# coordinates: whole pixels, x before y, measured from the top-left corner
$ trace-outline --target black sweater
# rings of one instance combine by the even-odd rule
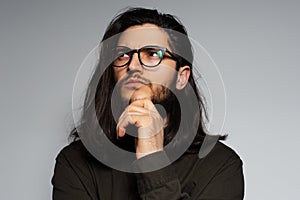
[[[242,162],[238,155],[231,149],[219,141],[207,156],[201,159],[198,158],[198,154],[187,153],[183,154],[180,158],[170,165],[159,170],[145,173],[128,173],[115,170],[106,166],[98,161],[88,152],[80,141],[76,141],[61,150],[56,159],[56,163],[54,173],[52,180],[53,188],[53,200],[130,200],[128,199],[159,200],[195,199],[200,200],[238,200],[243,199],[244,193],[244,180],[242,166]],[[149,163],[153,158],[161,156],[162,152],[158,152],[139,159],[140,162]]]

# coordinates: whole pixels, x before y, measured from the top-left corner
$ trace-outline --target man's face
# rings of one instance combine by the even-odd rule
[[[120,90],[121,97],[124,101],[128,101],[132,98],[132,94],[139,89],[146,91],[150,91],[147,89],[142,89],[148,86],[152,92],[151,97],[156,99],[158,101],[162,100],[167,97],[168,92],[167,92],[166,88],[174,88],[174,83],[176,80],[176,61],[168,57],[164,57],[159,65],[154,68],[144,68],[140,62],[137,53],[132,54],[132,60],[126,65],[122,67],[114,67],[114,77]],[[139,49],[146,46],[153,45],[162,47],[166,48],[170,50],[170,47],[168,43],[168,34],[161,29],[155,25],[151,24],[145,24],[143,25],[133,26],[127,29],[122,33],[118,42],[118,46],[123,46],[127,47],[131,49]],[[165,53],[166,55],[169,53]]]

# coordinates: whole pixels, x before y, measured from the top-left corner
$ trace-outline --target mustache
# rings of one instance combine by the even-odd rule
[[[124,76],[124,78],[120,79],[117,83],[117,85],[121,86],[122,85],[127,83],[131,81],[138,81],[144,83],[146,85],[152,85],[150,80],[139,75],[140,74],[134,73],[133,74],[129,74]]]

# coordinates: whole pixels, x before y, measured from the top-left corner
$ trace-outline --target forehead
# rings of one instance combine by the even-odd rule
[[[168,35],[163,29],[158,27],[158,26],[151,24],[142,24],[144,25],[140,25],[132,26],[128,28],[122,33],[121,34],[118,43],[119,46],[126,46],[133,49],[138,48],[140,48],[147,45],[156,45],[164,47],[170,48],[169,44],[168,43],[169,36]]]

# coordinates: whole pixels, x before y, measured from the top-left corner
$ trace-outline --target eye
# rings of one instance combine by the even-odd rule
[[[118,59],[126,59],[130,57],[129,52],[130,54],[130,50],[126,48],[116,48],[114,54],[115,54],[115,58]]]
[[[163,58],[163,54],[162,50],[158,49],[149,49],[148,52],[148,56],[152,57],[156,57]]]
[[[118,59],[127,58],[130,56],[126,53],[120,53],[118,54],[117,55]]]

